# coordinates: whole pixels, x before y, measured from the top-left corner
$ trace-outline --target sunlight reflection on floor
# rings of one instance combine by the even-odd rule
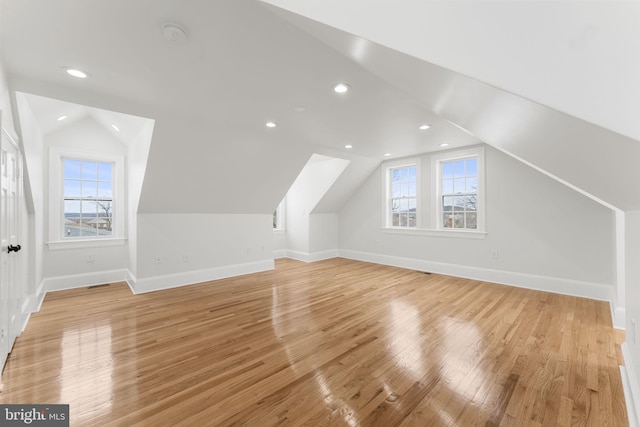
[[[111,412],[111,403],[113,399],[95,399],[104,403],[98,407],[92,406],[90,412],[81,411],[73,402],[86,401],[91,401],[90,396],[100,396],[113,393],[112,377],[113,373],[112,346],[112,333],[110,324],[81,327],[77,329],[65,330],[61,341],[62,357],[62,365],[60,371],[61,392],[60,401],[70,404],[71,418],[78,423],[87,422],[96,417]]]

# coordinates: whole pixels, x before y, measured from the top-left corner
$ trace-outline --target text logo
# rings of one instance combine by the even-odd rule
[[[34,405],[12,404],[0,404],[0,426],[4,427],[19,426],[56,427],[69,427],[69,405],[59,404],[38,404]]]

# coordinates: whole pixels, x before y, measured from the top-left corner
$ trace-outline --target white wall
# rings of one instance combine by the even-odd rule
[[[3,64],[0,61],[0,110],[1,118],[0,122],[3,128],[8,131],[10,135],[14,136],[16,135],[9,92],[9,88],[7,82]]]
[[[20,119],[21,141],[24,152],[24,188],[26,207],[25,213],[27,217],[28,227],[28,254],[26,262],[28,266],[28,286],[32,294],[38,292],[43,279],[42,266],[44,243],[44,230],[43,225],[45,220],[44,213],[44,164],[46,153],[42,132],[23,94],[16,94],[16,101]]]
[[[271,214],[138,214],[138,232],[137,275],[132,286],[137,293],[178,286],[271,269],[273,268],[273,234]]]
[[[288,256],[298,259],[309,261],[324,257],[312,255],[315,252],[323,252],[337,249],[337,220],[331,220],[331,215],[321,214],[312,214],[316,207],[349,164],[349,160],[314,154],[309,160],[292,185],[287,193],[286,200],[286,248]]]
[[[627,212],[625,216],[626,232],[626,267],[627,271],[626,278],[626,305],[625,309],[626,327],[626,340],[623,346],[623,354],[625,358],[626,372],[629,376],[628,380],[634,393],[633,398],[635,405],[635,415],[640,423],[640,238],[640,211]]]
[[[339,214],[313,214],[309,216],[309,253],[317,253],[329,251],[335,251],[339,246],[338,236],[339,220]]]
[[[615,228],[613,212],[504,154],[486,146],[486,224],[487,234],[485,239],[471,239],[386,233],[381,230],[382,172],[376,170],[340,212],[340,253],[345,256],[389,263],[400,263],[415,259],[427,262],[409,264],[448,273],[543,289],[592,297],[612,301],[615,294],[615,269],[614,248]],[[429,165],[429,155],[423,155],[422,165]],[[494,251],[498,251],[498,260],[492,257]],[[423,203],[423,210],[429,205]]]
[[[128,263],[130,273],[135,277],[137,274],[137,218],[138,205],[145,173],[148,156],[154,125],[154,121],[147,121],[143,126],[140,132],[127,146],[128,151],[127,160],[127,198],[128,202],[127,219],[127,231],[129,250],[129,258]]]
[[[273,232],[273,258],[282,258],[286,256],[287,239],[286,230],[279,230]]]
[[[43,280],[47,283],[46,290],[53,290],[68,287],[83,286],[98,284],[105,280],[125,279],[123,273],[127,270],[129,261],[128,256],[128,244],[123,245],[102,247],[51,250],[45,245],[43,256]],[[87,151],[121,155],[126,156],[127,148],[109,132],[91,118],[86,118],[45,136],[44,140],[46,147],[62,147]],[[49,211],[49,187],[44,190],[45,212]],[[47,219],[43,228],[45,239],[49,237],[49,225]],[[45,160],[44,165],[44,176],[49,177],[49,165]],[[104,274],[108,272],[120,272],[116,275]],[[93,261],[87,260],[90,255]],[[54,182],[48,185],[56,185]]]
[[[305,189],[309,183],[307,180],[300,180],[300,175],[294,183],[287,194],[286,213],[286,228],[285,245],[287,250],[307,254],[309,251],[309,215],[310,209],[307,202]]]

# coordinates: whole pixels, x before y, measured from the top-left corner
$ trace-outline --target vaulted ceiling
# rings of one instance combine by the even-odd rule
[[[349,159],[349,166],[321,204],[323,211],[336,211],[388,152],[393,158],[442,149],[441,142],[450,148],[486,142],[612,206],[622,209],[640,209],[640,191],[627,191],[640,182],[640,169],[634,167],[640,156],[640,144],[630,122],[609,113],[619,107],[577,111],[571,90],[565,95],[569,102],[536,99],[536,85],[521,91],[521,79],[541,78],[537,73],[510,78],[487,71],[465,74],[466,66],[494,58],[468,57],[453,72],[448,61],[466,53],[446,46],[458,46],[463,38],[432,37],[423,39],[412,6],[420,2],[378,2],[370,9],[357,0],[345,2],[269,2],[308,16],[304,17],[256,0],[213,1],[201,0],[151,0],[95,2],[80,0],[2,0],[0,29],[4,67],[12,90],[156,120],[139,206],[139,212],[178,213],[271,213],[313,153]],[[437,12],[449,22],[435,27],[444,35],[474,20],[455,1],[449,9],[439,2],[424,2],[424,20]],[[491,26],[491,15],[483,13],[475,25],[486,24],[487,33],[473,33],[474,47],[509,38],[514,25]],[[175,43],[162,36],[165,23],[173,23],[185,29],[186,39]],[[90,73],[90,78],[78,80],[65,75],[63,67],[77,67]],[[346,81],[352,89],[344,95],[332,92],[333,84]],[[520,15],[521,11],[505,8],[499,19]],[[388,22],[365,12],[387,13]],[[564,64],[545,64],[551,74]],[[347,4],[348,16],[341,15],[338,4]],[[427,132],[417,129],[424,122],[432,126]],[[587,34],[575,43],[588,43],[591,36]],[[277,128],[266,128],[267,121],[277,122]],[[447,49],[452,51],[449,56],[435,55]],[[412,50],[424,45],[433,50]],[[624,95],[615,102],[628,102]]]

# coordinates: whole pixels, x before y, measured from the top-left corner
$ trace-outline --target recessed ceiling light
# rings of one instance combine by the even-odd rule
[[[266,125],[265,126],[270,128],[274,128],[278,125],[274,122],[268,122],[264,124]]]
[[[448,143],[442,143],[438,145],[441,147],[445,147],[449,145]]]
[[[83,79],[89,77],[89,73],[86,72],[75,68],[65,67],[64,69],[67,74],[74,77]]]
[[[350,144],[348,144],[344,146],[346,149],[350,149],[354,147]]]
[[[62,121],[66,119],[68,117],[65,115],[63,115],[59,117],[58,116],[57,121]]]
[[[344,83],[339,83],[333,86],[333,88],[334,92],[339,93],[346,93],[350,88],[350,86],[348,84]]]
[[[384,156],[387,157],[391,156],[391,153],[384,153]]]
[[[422,124],[424,125],[420,125],[419,128],[421,130],[426,130],[430,128],[431,126],[428,124]]]
[[[111,125],[113,129],[117,132],[121,132],[120,131],[119,127],[114,124]]]

